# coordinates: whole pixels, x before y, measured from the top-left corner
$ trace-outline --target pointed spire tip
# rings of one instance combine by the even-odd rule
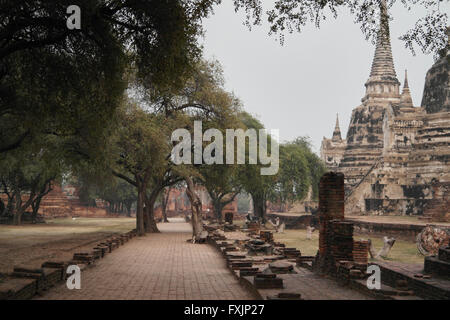
[[[405,69],[405,77],[404,84],[404,88],[409,88],[408,81],[407,73],[407,69]]]

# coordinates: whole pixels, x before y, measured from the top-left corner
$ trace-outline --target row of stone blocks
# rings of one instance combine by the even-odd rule
[[[266,230],[253,230],[247,229],[247,235],[253,237],[249,240],[227,241],[225,236],[215,232],[213,228],[208,229],[209,234],[208,238],[210,243],[216,246],[218,250],[222,252],[227,262],[229,269],[241,277],[253,277],[253,287],[263,289],[279,289],[283,288],[283,279],[277,277],[277,274],[295,273],[293,264],[279,261],[285,259],[297,261],[295,260],[301,256],[301,252],[295,248],[286,248],[285,244],[274,241],[272,231]],[[268,269],[263,272],[258,267],[254,267],[255,261],[251,258],[256,256],[249,251],[256,251],[255,247],[263,247],[268,246],[277,249],[273,253],[271,249],[269,253],[264,250],[259,250],[257,256],[264,256],[263,260],[259,260],[257,263],[268,264]],[[279,296],[271,297],[274,299],[298,299],[300,295],[296,293],[280,293]],[[240,250],[239,246],[249,249],[247,254]]]
[[[278,277],[278,274],[294,273],[293,264],[274,261],[273,259],[263,260],[268,263],[269,268],[264,273],[259,268],[254,266],[254,261],[243,252],[239,251],[239,247],[235,243],[228,241],[223,241],[226,239],[212,235],[209,240],[221,251],[225,258],[229,269],[233,272],[238,273],[240,278],[250,277],[252,286],[257,290],[262,289],[284,289],[283,278]],[[257,241],[266,242],[271,242],[279,248],[281,258],[295,259],[301,256],[301,252],[294,248],[285,248],[284,244],[273,243],[273,234],[269,231],[260,231],[259,238],[247,241],[248,242]],[[296,300],[301,299],[301,295],[297,293],[291,293],[281,292],[274,296],[268,296],[267,299],[272,300]]]
[[[253,284],[256,289],[279,289],[283,288],[283,279],[277,277],[277,275],[273,273],[267,274],[261,272],[259,268],[253,267],[253,263],[252,259],[248,259],[245,255],[238,254],[238,248],[228,243],[225,243],[217,245],[222,248],[222,251],[227,261],[229,269],[233,272],[238,271],[240,277],[253,277]]]
[[[66,271],[69,265],[78,265],[82,270],[88,265],[93,264],[96,260],[104,257],[105,255],[137,235],[135,229],[130,232],[110,238],[100,243],[90,252],[84,252],[74,253],[72,260],[65,262],[48,261],[43,263],[40,268],[14,267],[13,272],[9,274],[5,275],[5,279],[0,279],[0,300],[24,300],[33,298],[36,294],[40,294],[62,281],[67,279],[68,275]]]

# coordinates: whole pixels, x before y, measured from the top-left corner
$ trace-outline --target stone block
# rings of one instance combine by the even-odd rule
[[[283,279],[275,277],[277,276],[275,275],[270,275],[270,277],[265,276],[261,274],[257,274],[254,278],[254,286],[258,289],[279,289],[283,288]]]

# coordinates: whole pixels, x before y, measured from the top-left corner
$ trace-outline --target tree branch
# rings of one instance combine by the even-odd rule
[[[15,142],[11,144],[6,146],[0,147],[0,153],[2,153],[16,149],[20,146],[25,139],[30,133],[30,131],[28,130],[18,138]]]
[[[115,171],[116,170],[111,169],[112,174],[117,177],[124,180],[125,181],[132,185],[136,187],[138,187],[138,185],[136,181],[134,181],[128,177],[120,173]]]

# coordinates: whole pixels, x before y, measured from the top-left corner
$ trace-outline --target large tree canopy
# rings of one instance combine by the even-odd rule
[[[68,7],[73,1],[34,0],[16,1],[0,1],[0,153],[20,147],[24,139],[41,139],[41,134],[50,134],[69,139],[65,145],[72,154],[85,155],[99,142],[104,124],[110,121],[126,86],[125,76],[126,66],[133,66],[136,78],[144,86],[181,87],[184,79],[200,56],[201,49],[196,40],[201,31],[201,18],[207,15],[215,1],[181,1],[173,0],[121,1],[81,0],[76,3],[81,9],[81,29],[68,29],[66,25]]]
[[[137,228],[139,233],[150,232],[157,232],[157,228],[153,218],[153,207],[163,189],[186,179],[189,187],[193,187],[193,177],[202,179],[198,169],[195,165],[185,164],[177,166],[171,160],[171,152],[173,145],[171,140],[172,132],[177,129],[185,129],[192,133],[195,119],[203,121],[204,127],[229,128],[234,126],[235,112],[239,105],[234,96],[223,89],[223,78],[221,68],[216,61],[209,62],[201,61],[185,80],[183,88],[148,87],[144,86],[138,81],[133,83],[133,97],[125,101],[123,108],[118,108],[117,125],[111,132],[108,157],[113,174],[129,183],[137,188],[138,197],[137,206]],[[190,194],[195,198],[194,191]]]

